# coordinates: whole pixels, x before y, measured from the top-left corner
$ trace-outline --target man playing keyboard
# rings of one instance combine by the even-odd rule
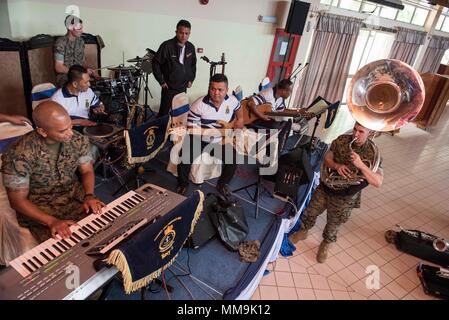
[[[37,106],[33,113],[33,118],[37,129],[25,135],[4,153],[2,157],[2,166],[3,180],[11,206],[18,212],[18,220],[20,225],[29,229],[38,242],[42,242],[51,237],[58,237],[67,238],[71,235],[70,226],[87,215],[89,211],[100,213],[104,204],[94,197],[94,172],[88,139],[72,129],[71,119],[65,109],[57,103],[52,101],[45,101]],[[75,173],[77,169],[80,173],[81,184]]]

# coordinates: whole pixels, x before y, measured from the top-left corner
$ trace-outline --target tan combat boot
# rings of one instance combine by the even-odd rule
[[[330,245],[331,244],[323,240],[320,245],[319,248],[317,255],[317,261],[320,263],[324,263],[327,258],[328,254],[328,250]]]
[[[289,239],[292,243],[296,243],[300,240],[304,240],[307,238],[308,230],[302,229],[301,229],[296,232],[292,234],[288,237]]]

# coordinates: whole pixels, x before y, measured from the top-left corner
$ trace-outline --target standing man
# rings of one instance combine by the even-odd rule
[[[243,115],[240,103],[234,95],[228,95],[228,78],[223,74],[214,74],[210,80],[208,94],[197,99],[192,105],[189,112],[187,122],[187,126],[191,128],[216,129],[222,128],[224,123],[228,123],[234,120],[233,129],[243,129]],[[181,163],[177,166],[178,172],[178,179],[177,194],[186,195],[189,182],[189,175],[192,163],[203,151],[207,147],[208,153],[214,153],[214,156],[219,157],[221,152],[222,168],[222,172],[216,186],[218,192],[224,195],[229,195],[230,193],[228,185],[233,177],[237,166],[236,161],[236,152],[232,144],[221,144],[222,137],[218,134],[214,136],[205,136],[189,135],[185,137],[182,149]],[[202,140],[196,143],[193,140],[197,138]],[[189,155],[190,159],[185,159],[185,153]],[[233,155],[231,160],[225,155]],[[196,146],[200,146],[200,148],[193,148]]]
[[[191,23],[185,20],[180,20],[177,24],[175,37],[162,43],[152,61],[153,67],[153,74],[161,86],[161,99],[158,117],[164,116],[170,112],[172,104],[172,100],[174,96],[182,92],[186,92],[187,88],[191,87],[196,75],[196,66],[197,60],[194,45],[188,41],[191,30]]]
[[[59,104],[66,109],[72,121],[72,126],[93,126],[97,124],[91,120],[94,116],[98,117],[105,114],[104,110],[104,106],[102,103],[90,87],[89,77],[87,69],[79,65],[72,65],[68,72],[68,82],[54,93],[51,99]]]
[[[69,238],[71,234],[70,226],[87,215],[89,210],[95,213],[100,213],[104,204],[94,196],[94,173],[88,139],[72,129],[71,120],[64,108],[54,101],[45,101],[38,105],[33,112],[33,119],[37,129],[23,136],[10,148],[2,155],[2,166],[3,180],[11,206],[18,214],[18,220],[20,225],[29,229],[38,242],[42,242],[51,237]],[[78,169],[81,176],[81,184],[75,173]]]
[[[353,185],[341,190],[335,190],[328,186],[325,181],[321,181],[313,195],[309,205],[301,216],[301,227],[299,231],[290,235],[289,238],[294,244],[300,240],[306,239],[308,231],[315,225],[317,217],[327,209],[327,222],[323,232],[323,240],[320,245],[317,255],[317,261],[322,264],[327,259],[328,249],[330,244],[336,242],[338,230],[341,225],[348,221],[353,208],[359,208],[361,203],[361,190],[369,184],[379,188],[383,181],[383,170],[380,163],[376,172],[372,171],[361,159],[375,161],[375,151],[369,142],[367,141],[372,131],[356,122],[352,135],[342,135],[332,142],[330,149],[324,156],[324,166],[337,171],[339,175],[345,178],[351,178],[357,169],[363,178],[359,185]],[[351,148],[351,141],[355,141]]]
[[[55,43],[54,48],[54,54],[56,77],[56,82],[57,86],[61,87],[67,82],[67,74],[71,66],[75,64],[85,66],[85,61],[84,52],[85,44],[81,36],[83,32],[83,22],[80,18],[70,15],[66,17],[64,22],[67,29],[66,35],[58,38]],[[91,69],[87,69],[89,76],[98,77],[98,74]]]

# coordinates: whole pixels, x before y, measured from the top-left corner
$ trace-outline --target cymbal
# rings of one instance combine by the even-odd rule
[[[118,67],[113,67],[107,68],[108,70],[115,71],[128,71],[135,70],[135,67],[131,66],[116,66]]]
[[[146,56],[142,57],[136,56],[135,58],[129,59],[126,61],[130,63],[135,63],[143,61],[149,60],[149,57],[144,57]]]

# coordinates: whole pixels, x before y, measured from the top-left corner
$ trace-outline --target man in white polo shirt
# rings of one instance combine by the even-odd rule
[[[90,88],[89,76],[86,68],[79,65],[74,65],[69,68],[68,75],[68,80],[67,84],[55,92],[51,99],[64,107],[71,117],[73,126],[93,126],[97,124],[89,120],[94,116],[99,116],[106,113],[104,111],[104,106],[95,94]]]
[[[222,128],[220,121],[228,123],[234,121],[233,129],[239,129],[243,128],[243,116],[240,103],[234,95],[227,95],[228,89],[228,78],[223,74],[214,74],[210,80],[209,85],[208,95],[198,98],[192,105],[189,112],[187,122],[187,126],[191,128]],[[208,152],[213,153],[217,156],[216,152],[221,151],[222,159],[222,173],[217,183],[217,190],[224,195],[229,194],[229,190],[228,186],[233,176],[236,169],[236,161],[235,151],[232,145],[228,144],[221,144],[221,136],[209,137],[211,136],[203,136],[199,138],[193,134],[185,137],[182,149],[181,162],[178,166],[178,185],[177,192],[185,196],[189,183],[189,175],[192,163],[203,151],[207,147]],[[233,160],[225,158],[225,154],[232,154]],[[195,145],[201,145],[200,151],[195,149]],[[190,159],[185,159],[185,153],[190,154]],[[202,140],[195,143],[195,137]]]

